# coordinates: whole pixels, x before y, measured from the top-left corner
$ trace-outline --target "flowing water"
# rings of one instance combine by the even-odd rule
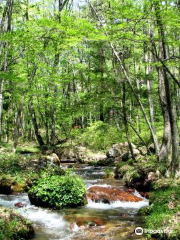
[[[17,210],[23,215],[33,222],[36,234],[34,240],[111,240],[144,239],[146,238],[142,236],[136,236],[134,232],[135,227],[143,227],[143,219],[137,215],[139,208],[144,207],[148,205],[148,201],[144,199],[140,202],[122,202],[118,201],[110,204],[99,203],[95,203],[89,200],[86,206],[71,209],[53,210],[36,207],[30,204],[27,194],[21,194],[17,195],[0,195],[0,205],[10,207],[14,207],[14,204],[18,202],[23,202],[27,206]],[[123,185],[120,180],[110,179],[104,179],[105,173],[107,167],[96,167],[84,165],[79,165],[76,169],[77,174],[81,176],[86,182],[87,188],[93,185],[104,186],[117,186],[123,189]],[[139,195],[136,191],[135,195]]]

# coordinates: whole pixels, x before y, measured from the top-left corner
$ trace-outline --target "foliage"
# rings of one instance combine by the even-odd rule
[[[159,239],[168,239],[175,240],[179,239],[180,235],[180,221],[179,212],[180,210],[179,205],[180,195],[180,191],[179,187],[173,188],[171,187],[164,190],[157,190],[151,193],[150,196],[151,205],[146,209],[144,209],[144,211],[147,215],[145,219],[146,228],[151,230],[155,229],[160,230],[171,230],[172,232],[168,234],[160,233],[155,236]]]
[[[77,139],[76,138],[77,143],[83,143],[85,146],[90,148],[94,150],[107,150],[114,144],[122,140],[123,139],[122,136],[121,132],[115,127],[101,121],[97,121],[93,123],[82,132],[83,133],[78,132]]]
[[[38,180],[36,184],[32,188],[29,192],[30,200],[39,205],[53,207],[51,208],[56,208],[58,209],[64,207],[71,207],[75,206],[82,205],[84,204],[85,190],[85,186],[83,180],[79,177],[74,174],[71,173],[64,176],[52,175],[54,176],[47,176]]]

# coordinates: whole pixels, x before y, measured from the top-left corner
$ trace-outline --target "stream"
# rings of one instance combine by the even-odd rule
[[[33,222],[36,234],[34,240],[91,240],[89,239],[98,240],[110,240],[145,239],[144,235],[140,236],[135,235],[134,230],[137,227],[143,227],[143,218],[137,215],[138,210],[143,207],[148,206],[148,201],[145,199],[139,202],[122,202],[118,201],[110,204],[96,203],[89,200],[86,206],[70,209],[53,210],[36,207],[30,204],[27,194],[20,194],[16,195],[0,195],[0,205],[14,208],[14,204],[20,202],[25,203],[26,206],[16,210]],[[94,185],[101,186],[115,186],[124,189],[122,181],[113,179],[104,179],[105,171],[108,167],[97,167],[85,165],[77,165],[75,172],[79,175],[86,181],[87,188]],[[86,225],[86,219],[89,222],[97,222],[97,225]],[[140,196],[136,191],[135,195]],[[65,169],[67,165],[63,164]]]

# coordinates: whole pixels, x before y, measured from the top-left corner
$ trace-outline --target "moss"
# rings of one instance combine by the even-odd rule
[[[175,240],[180,238],[180,209],[179,205],[180,197],[180,189],[178,188],[174,188],[170,187],[172,188],[168,188],[165,190],[159,190],[155,191],[150,194],[150,205],[147,209],[143,210],[143,213],[148,215],[145,218],[145,220],[146,228],[151,230],[155,229],[156,230],[170,230],[170,233],[159,233],[153,236],[153,235],[150,237],[155,237],[158,239],[164,239]]]
[[[34,237],[34,230],[30,222],[23,217],[17,213],[10,209],[7,209],[3,207],[0,207],[0,230],[1,228],[0,235],[0,240],[19,240],[28,239]]]

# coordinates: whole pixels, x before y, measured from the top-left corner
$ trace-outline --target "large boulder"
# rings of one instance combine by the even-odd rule
[[[85,148],[87,147],[78,146],[75,148],[76,152],[76,156],[78,160],[83,160],[83,162],[88,163],[92,161],[103,161],[107,159],[106,155],[100,152],[94,152],[89,149]]]
[[[115,161],[119,161],[121,160],[126,161],[130,159],[132,157],[129,149],[129,144],[126,142],[122,143],[118,143],[113,145],[106,154],[108,158],[114,159]],[[140,154],[140,152],[138,148],[133,144],[131,144],[132,146],[133,152],[135,156],[141,155]]]
[[[64,148],[55,150],[55,151],[59,158],[61,163],[77,163],[75,162],[84,163],[88,163],[94,161],[102,161],[106,159],[107,159],[106,155],[100,152],[93,152],[92,150],[85,148],[87,147],[79,146],[74,146],[76,147],[68,148]]]
[[[39,164],[43,166],[52,165],[60,165],[60,160],[56,153],[53,153],[49,155],[44,155],[40,157],[39,162]]]
[[[61,163],[75,163],[77,162],[77,158],[75,150],[73,148],[63,147],[65,148],[60,148],[55,150],[55,152],[59,158]]]
[[[122,190],[116,187],[107,187],[97,186],[93,186],[88,189],[87,198],[95,202],[102,202],[108,204],[109,204],[112,202],[117,201],[134,202],[138,202],[143,200],[143,199],[132,194]]]

